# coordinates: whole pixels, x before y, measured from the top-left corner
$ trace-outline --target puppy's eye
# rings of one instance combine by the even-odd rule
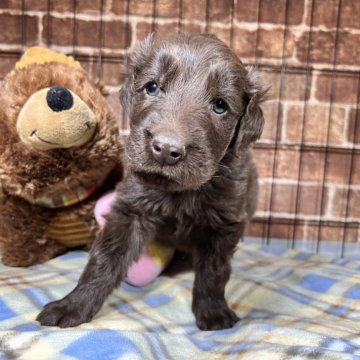
[[[151,82],[147,84],[145,88],[146,89],[146,93],[151,96],[156,96],[160,92],[160,88],[159,87],[156,83],[157,82]]]
[[[223,99],[219,98],[212,100],[212,110],[217,114],[221,114],[225,113],[228,109],[228,105],[227,104]]]

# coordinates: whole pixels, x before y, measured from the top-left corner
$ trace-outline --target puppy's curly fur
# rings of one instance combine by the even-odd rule
[[[254,71],[246,69],[231,50],[213,35],[179,35],[162,41],[156,41],[149,37],[137,47],[130,60],[128,73],[120,95],[123,105],[131,118],[131,132],[127,145],[127,174],[123,182],[118,185],[116,201],[107,219],[107,225],[97,238],[91,251],[90,259],[75,289],[63,299],[47,305],[37,319],[44,325],[73,326],[90,320],[100,308],[108,295],[124,278],[131,263],[137,260],[146,241],[154,236],[161,241],[166,242],[181,250],[192,253],[195,276],[192,308],[199,328],[205,330],[230,328],[238,321],[238,317],[228,306],[224,297],[224,290],[231,271],[230,260],[247,223],[255,211],[257,196],[257,175],[251,156],[251,144],[261,136],[264,120],[259,105],[263,99],[265,92],[259,84]]]

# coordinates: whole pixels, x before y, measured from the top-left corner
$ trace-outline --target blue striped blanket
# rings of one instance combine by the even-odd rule
[[[0,264],[0,359],[84,359],[88,360],[125,359],[293,359],[360,359],[360,261],[330,258],[296,251],[277,250],[272,248],[246,244],[240,244],[233,261],[233,272],[226,289],[226,296],[230,305],[242,319],[234,328],[220,331],[204,332],[197,329],[191,309],[192,271],[170,276],[162,275],[152,284],[144,288],[136,288],[123,283],[114,291],[92,322],[74,328],[64,329],[40,326],[34,319],[42,307],[50,301],[61,298],[73,288],[87,260],[86,252],[72,252],[43,264],[26,268],[11,268]]]

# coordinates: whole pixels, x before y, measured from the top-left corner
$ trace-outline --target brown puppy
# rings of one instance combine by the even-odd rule
[[[255,211],[257,196],[257,175],[250,153],[251,143],[260,137],[264,122],[262,112],[259,106],[265,92],[258,83],[253,71],[248,71],[229,48],[213,35],[179,35],[162,41],[154,41],[150,36],[139,46],[131,57],[127,77],[119,95],[131,119],[131,132],[127,145],[127,176],[117,187],[117,198],[107,219],[107,224],[95,241],[90,253],[90,258],[76,288],[63,299],[47,305],[37,318],[43,325],[74,326],[90,320],[96,314],[111,291],[125,278],[128,268],[139,256],[146,241],[154,237],[192,254],[195,273],[192,308],[199,328],[205,330],[230,328],[238,321],[238,317],[228,306],[224,297],[224,290],[231,271],[230,260],[247,223]]]

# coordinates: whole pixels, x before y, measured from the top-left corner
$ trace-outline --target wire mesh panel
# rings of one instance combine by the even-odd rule
[[[127,55],[133,48],[135,43],[152,31],[158,37],[181,32],[212,32],[233,48],[245,64],[257,66],[265,84],[271,87],[268,100],[263,107],[266,123],[262,138],[254,147],[254,154],[258,169],[260,185],[259,204],[255,219],[248,228],[246,240],[304,249],[316,252],[330,252],[340,256],[359,255],[360,185],[360,136],[359,113],[360,83],[360,20],[360,2],[356,0],[256,0],[252,1],[236,0],[174,0],[148,0],[144,1],[126,0],[1,0],[0,5],[0,77],[4,78],[27,47],[35,45],[45,46],[73,55],[92,76],[101,80],[109,91],[108,101],[113,107],[123,131],[128,130],[128,121],[118,101],[118,92]]]

